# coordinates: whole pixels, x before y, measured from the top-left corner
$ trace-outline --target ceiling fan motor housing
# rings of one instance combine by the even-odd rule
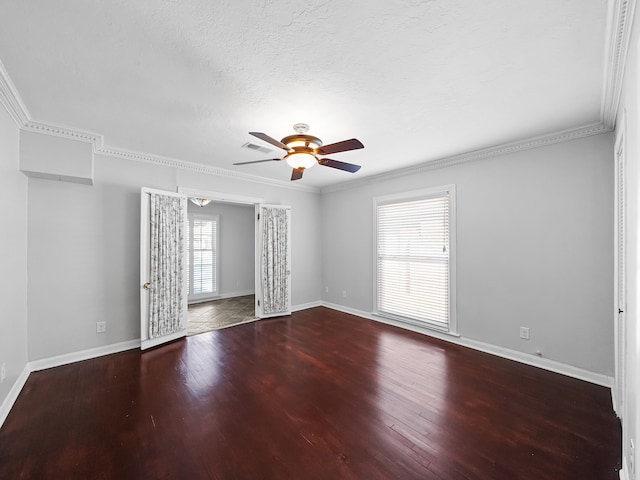
[[[289,147],[289,149],[305,153],[315,154],[318,148],[322,145],[322,141],[317,137],[305,134],[299,134],[290,135],[283,138],[281,142]]]

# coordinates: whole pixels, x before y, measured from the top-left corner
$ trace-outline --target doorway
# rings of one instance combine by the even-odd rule
[[[142,350],[186,336],[188,329],[188,289],[193,293],[192,303],[236,297],[253,295],[255,318],[291,315],[291,207],[284,205],[265,205],[261,199],[177,187],[179,193],[157,190],[144,187],[141,191],[140,278],[140,321]],[[188,246],[189,230],[195,230],[195,223],[188,223],[188,205],[191,200],[201,208],[215,201],[222,204],[235,204],[253,207],[253,235],[250,228],[244,233],[236,236],[237,240],[253,241],[253,255],[245,254],[246,259],[251,259],[254,267],[253,292],[246,295],[225,293],[218,285],[219,260],[226,257],[218,254],[217,241],[210,240],[208,245],[199,244],[198,249],[200,256],[199,267],[209,266],[209,289],[203,288],[206,282],[201,271],[198,280],[189,271],[189,255]],[[215,222],[208,222],[210,231],[216,230]],[[242,282],[236,281],[235,287],[243,287]],[[197,263],[193,262],[190,269],[194,271]],[[191,244],[191,249],[195,253],[195,245]],[[210,258],[205,258],[204,253],[208,253]],[[158,334],[156,326],[162,329]]]
[[[189,226],[187,238],[189,257],[188,335],[193,335],[255,320],[255,228],[254,205],[224,201],[199,196],[190,198],[188,209]]]

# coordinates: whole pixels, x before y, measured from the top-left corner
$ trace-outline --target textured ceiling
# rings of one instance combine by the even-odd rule
[[[240,148],[246,141],[272,148],[246,133],[259,130],[279,139],[291,133],[293,123],[304,122],[327,144],[357,136],[366,149],[332,155],[334,159],[363,165],[356,175],[319,166],[308,171],[300,182],[310,186],[324,186],[487,147],[601,121],[607,18],[607,0],[399,0],[381,1],[282,0],[188,1],[164,0],[7,0],[0,3],[0,58],[34,120],[101,133],[107,145],[282,180],[290,178],[288,166],[276,162],[233,167],[231,163],[280,156],[281,150],[268,154]]]

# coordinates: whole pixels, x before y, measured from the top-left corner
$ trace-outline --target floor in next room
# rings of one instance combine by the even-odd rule
[[[236,297],[228,298],[193,304],[188,306],[189,318],[188,335],[194,335],[222,328],[256,319],[255,312],[255,295],[247,295]]]

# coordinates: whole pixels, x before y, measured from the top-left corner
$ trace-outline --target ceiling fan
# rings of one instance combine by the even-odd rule
[[[241,165],[285,160],[293,169],[291,181],[301,179],[305,170],[317,164],[353,173],[359,170],[362,166],[325,158],[319,158],[319,156],[364,148],[363,144],[355,138],[323,146],[322,142],[319,138],[307,134],[309,126],[303,123],[299,123],[292,126],[296,133],[285,137],[280,141],[260,132],[249,132],[249,134],[288,152],[284,157],[280,158],[269,159],[235,163],[232,165]]]

